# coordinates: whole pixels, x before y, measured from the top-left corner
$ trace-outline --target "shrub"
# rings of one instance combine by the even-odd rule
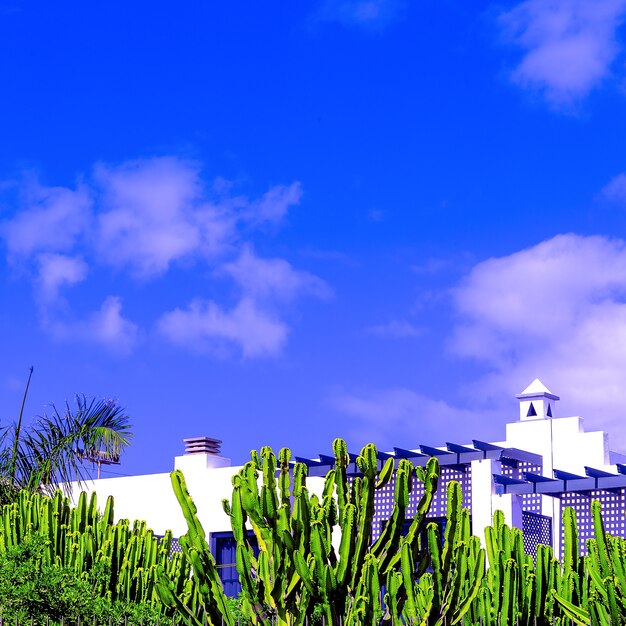
[[[99,574],[97,568],[82,576],[67,568],[44,564],[42,559],[47,541],[39,535],[33,534],[25,537],[23,541],[0,557],[0,618],[6,622],[32,622],[44,625],[48,619],[51,624],[58,624],[63,619],[65,624],[76,624],[79,619],[83,622],[91,622],[95,619],[99,623],[122,623],[126,615],[129,623],[155,623],[157,618],[157,612],[150,606],[123,602],[114,602],[97,594],[94,583]]]

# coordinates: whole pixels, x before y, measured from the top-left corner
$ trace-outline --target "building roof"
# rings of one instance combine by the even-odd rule
[[[555,400],[559,400],[560,398],[554,394],[536,377],[520,394],[515,395],[517,399],[525,399],[535,397],[546,397]]]

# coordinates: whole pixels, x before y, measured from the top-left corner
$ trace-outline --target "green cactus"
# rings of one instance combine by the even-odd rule
[[[154,589],[158,565],[167,568],[169,579],[179,585],[188,579],[189,571],[188,562],[180,558],[170,561],[171,532],[159,542],[144,523],[135,524],[131,531],[127,519],[114,524],[114,501],[109,497],[103,512],[99,512],[95,493],[89,498],[84,494],[79,495],[77,507],[72,507],[68,499],[58,491],[52,498],[23,491],[18,493],[15,501],[2,507],[0,514],[0,554],[16,545],[32,534],[42,535],[46,541],[46,549],[42,558],[44,564],[71,568],[80,576],[88,580],[92,568],[100,569],[103,576],[94,581],[100,594],[113,600],[124,600],[130,602],[146,602],[164,613],[168,612]]]
[[[171,473],[172,485],[188,526],[188,533],[179,539],[184,554],[190,563],[194,573],[193,584],[198,591],[190,590],[186,584],[181,589],[180,582],[167,575],[165,567],[162,563],[156,566],[157,577],[155,587],[160,598],[168,608],[173,609],[198,626],[204,626],[198,614],[201,612],[206,622],[211,626],[233,626],[233,618],[228,605],[214,559],[209,549],[202,526],[197,516],[197,510],[189,493],[182,472],[177,470]]]
[[[444,540],[442,545],[438,524],[432,523],[427,524],[428,549],[431,573],[422,573],[416,568],[409,542],[403,539],[401,547],[400,573],[403,585],[395,585],[395,598],[388,592],[388,601],[400,607],[405,597],[403,615],[406,623],[417,623],[426,625],[457,624],[470,615],[470,611],[479,594],[485,571],[485,553],[477,537],[470,536],[469,512],[462,508],[461,488],[458,482],[452,480],[447,487],[447,513]]]
[[[348,477],[350,458],[344,441],[334,441],[335,463],[314,495],[307,485],[307,467],[291,463],[291,453],[285,448],[276,456],[265,447],[233,478],[233,496],[223,507],[230,517],[237,546],[237,565],[244,593],[243,612],[253,624],[303,625],[319,606],[328,625],[341,622],[346,626],[417,624],[428,626],[436,624],[545,626],[602,624],[626,625],[626,540],[606,533],[599,502],[591,503],[595,537],[587,542],[587,555],[581,557],[574,510],[563,509],[564,549],[562,562],[555,558],[549,546],[538,546],[535,562],[524,551],[522,531],[507,526],[500,511],[495,514],[493,525],[485,530],[485,549],[470,532],[469,513],[462,508],[460,485],[453,482],[448,485],[448,511],[443,543],[437,524],[427,524],[427,516],[438,481],[438,466],[434,458],[424,467],[415,467],[407,460],[388,459],[381,464],[374,446],[365,446],[357,460],[360,476]],[[109,499],[101,513],[95,496],[81,495],[75,508],[59,492],[52,498],[22,492],[0,511],[0,554],[15,546],[31,534],[41,534],[46,540],[45,563],[71,568],[85,578],[92,567],[101,566],[107,574],[94,583],[105,598],[151,603],[169,617],[174,614],[196,626],[206,624],[233,626],[232,617],[200,522],[181,475],[173,473],[173,485],[190,530],[180,541],[183,551],[170,558],[171,532],[159,541],[144,523],[114,522],[113,500]],[[375,542],[371,541],[375,491],[394,481],[393,510]],[[406,535],[402,536],[412,481],[422,482],[425,491]],[[256,542],[248,540],[248,528],[252,529]]]
[[[438,467],[436,459],[430,459],[425,468],[419,468],[418,478],[424,483],[424,494],[406,538],[401,537],[411,484],[417,471],[408,460],[400,460],[396,469],[393,457],[380,464],[376,448],[371,444],[364,447],[355,461],[361,475],[348,479],[347,470],[350,460],[345,442],[337,438],[333,444],[335,465],[326,475],[320,495],[310,494],[306,483],[307,467],[300,463],[290,466],[290,451],[282,448],[277,458],[269,447],[252,453],[251,459],[233,479],[232,501],[224,501],[224,510],[230,517],[237,548],[237,563],[244,599],[244,612],[253,624],[267,625],[273,618],[280,624],[301,624],[312,615],[315,606],[320,606],[327,623],[334,624],[341,620],[346,626],[379,622],[384,614],[380,590],[389,578],[393,585],[385,591],[402,587],[399,571],[401,542],[412,558],[423,558],[420,536],[437,485]],[[375,491],[387,485],[395,477],[395,490],[393,510],[377,541],[372,545],[372,531]],[[405,600],[389,596],[393,611],[401,612]],[[250,524],[256,540],[258,556],[248,534],[246,524]]]

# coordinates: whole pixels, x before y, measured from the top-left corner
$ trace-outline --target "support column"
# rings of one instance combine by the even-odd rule
[[[494,510],[502,510],[504,514],[504,519],[506,524],[512,527],[516,527],[522,530],[523,528],[522,507],[522,498],[520,495],[512,494],[506,494],[502,495],[496,495],[494,499]]]
[[[472,503],[471,507],[472,523],[472,534],[479,537],[484,548],[485,546],[485,541],[484,528],[492,524],[493,510],[493,499],[495,495],[495,486],[493,480],[493,474],[501,471],[501,462],[490,459],[471,461],[471,483]]]

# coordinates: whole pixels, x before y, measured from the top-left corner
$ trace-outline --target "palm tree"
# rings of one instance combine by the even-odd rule
[[[22,427],[23,411],[33,369],[31,368],[18,421],[0,430],[0,503],[12,501],[17,490],[24,489],[51,494],[61,485],[69,492],[69,482],[76,481],[81,485],[87,476],[84,461],[96,459],[118,460],[121,452],[130,442],[132,435],[128,418],[123,408],[111,400],[88,399],[81,395],[75,397],[76,408],[72,408],[67,401],[62,412],[53,404],[50,413],[37,417],[34,423],[26,429]]]

